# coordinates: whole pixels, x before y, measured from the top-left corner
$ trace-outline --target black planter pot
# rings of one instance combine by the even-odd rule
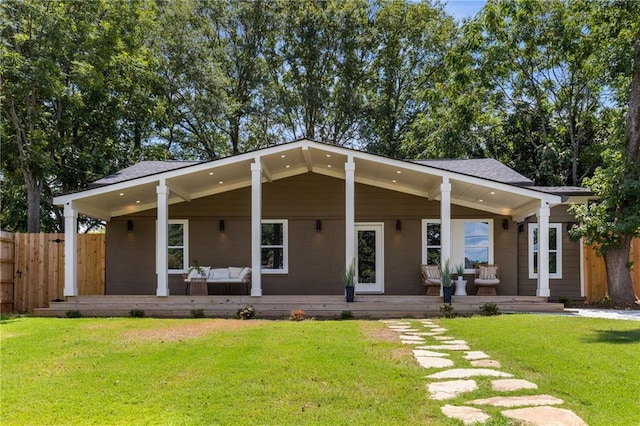
[[[443,287],[444,302],[447,303],[451,303],[452,299],[452,293],[453,287],[451,286],[447,287]]]
[[[346,293],[346,301],[349,303],[354,302],[355,287],[345,287]]]

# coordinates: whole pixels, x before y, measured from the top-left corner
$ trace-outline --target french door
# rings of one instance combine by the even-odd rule
[[[355,225],[356,247],[356,272],[357,276],[356,293],[384,293],[384,249],[383,245],[384,227],[383,223],[358,223]]]

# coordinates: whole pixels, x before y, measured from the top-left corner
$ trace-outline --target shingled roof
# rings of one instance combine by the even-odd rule
[[[413,160],[413,162],[440,169],[454,172],[513,185],[522,186],[532,186],[534,182],[514,170],[494,159],[488,158],[482,159],[455,159],[433,160]]]
[[[190,166],[201,163],[201,161],[181,161],[171,160],[169,161],[143,161],[93,182],[88,186],[93,187],[98,187],[122,182],[138,178],[152,175]]]

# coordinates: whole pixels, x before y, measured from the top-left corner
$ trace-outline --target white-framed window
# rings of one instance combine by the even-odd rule
[[[167,247],[168,259],[168,272],[171,274],[177,274],[186,272],[189,266],[188,239],[188,227],[189,221],[185,219],[179,220],[172,219],[168,221]]]
[[[549,226],[549,278],[558,279],[562,278],[562,223],[551,223]],[[537,279],[538,275],[538,223],[528,223],[528,229],[529,279]]]
[[[288,221],[283,219],[274,220],[269,218],[268,220],[262,220],[261,231],[261,272],[267,274],[271,273],[276,274],[288,273]]]
[[[494,263],[493,219],[451,219],[451,243],[452,249],[451,264],[454,268],[459,265],[464,265],[465,273],[474,273],[476,263]],[[422,262],[428,264],[439,264],[441,252],[441,219],[422,219]]]

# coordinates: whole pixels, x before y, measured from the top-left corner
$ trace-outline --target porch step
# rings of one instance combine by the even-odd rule
[[[191,310],[202,309],[206,317],[235,317],[238,309],[251,305],[256,309],[256,316],[262,318],[284,318],[294,309],[303,309],[308,317],[327,318],[340,318],[343,311],[349,311],[357,318],[423,317],[440,315],[440,307],[443,303],[442,298],[429,296],[405,296],[357,295],[354,303],[346,303],[344,296],[302,296],[171,296],[167,297],[145,296],[83,296],[71,297],[65,302],[52,303],[49,308],[39,308],[34,311],[34,315],[62,317],[69,311],[78,311],[84,316],[108,317],[113,316],[129,316],[131,310],[136,309],[143,310],[147,316],[162,317],[191,317]],[[559,303],[547,303],[545,298],[521,296],[453,296],[452,303],[455,313],[479,313],[481,306],[487,303],[496,303],[500,312],[563,312],[564,305]]]

